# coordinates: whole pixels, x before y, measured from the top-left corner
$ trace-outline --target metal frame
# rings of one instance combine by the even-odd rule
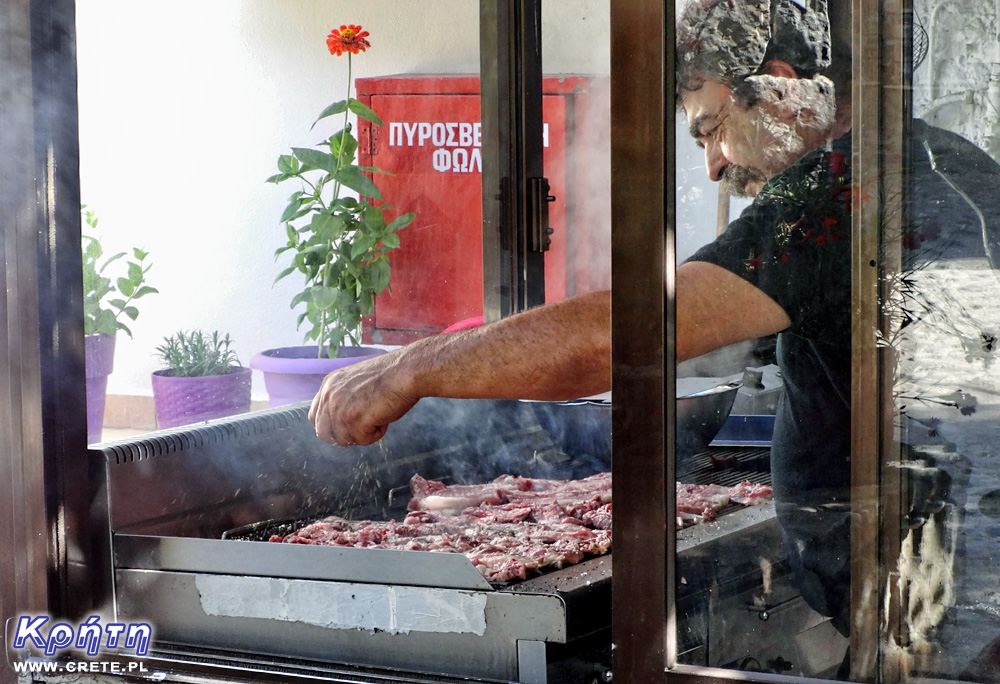
[[[880,593],[891,588],[890,575],[899,557],[901,506],[905,499],[900,470],[886,465],[900,459],[893,394],[895,359],[891,348],[877,345],[876,330],[891,336],[884,306],[891,280],[887,275],[900,272],[901,260],[899,239],[904,223],[904,198],[908,121],[910,117],[910,44],[906,27],[905,0],[853,0],[853,170],[855,186],[862,190],[853,197],[852,246],[852,527],[852,587],[851,678],[858,680],[900,681],[903,664],[881,652],[879,644],[900,643],[899,608],[901,598],[894,589],[887,600]]]
[[[546,204],[530,200],[532,187],[543,177],[541,19],[541,0],[480,0],[481,82],[483,173],[484,315],[487,323],[544,303],[544,250],[533,237],[548,227],[538,224]]]
[[[0,269],[5,285],[0,301],[4,332],[0,337],[0,386],[6,389],[0,397],[0,459],[5,475],[0,478],[0,548],[15,549],[1,569],[0,609],[6,618],[32,611],[76,618],[92,606],[89,523],[92,479],[86,452],[84,361],[80,235],[74,5],[73,0],[16,0],[0,6],[0,178],[0,249],[3,253]]]
[[[674,218],[669,200],[660,189],[673,187],[674,127],[666,125],[673,110],[673,2],[612,2],[612,181],[614,246],[613,345],[615,397],[629,396],[629,401],[615,404],[615,433],[616,547],[614,558],[615,675],[628,681],[654,681],[667,670],[666,679],[716,683],[733,678],[727,671],[676,665],[674,610],[675,535],[668,511],[673,510],[674,463],[672,406],[674,345],[674,291],[669,274],[674,271]],[[855,613],[864,619],[852,632],[852,676],[866,681],[876,675],[899,679],[897,666],[881,662],[877,645],[895,625],[889,619],[899,609],[883,605],[870,586],[886,587],[890,561],[898,555],[901,482],[883,464],[900,456],[893,423],[892,356],[876,347],[874,331],[886,329],[880,307],[885,273],[899,267],[899,255],[883,248],[880,236],[902,226],[905,123],[908,110],[907,42],[902,4],[894,0],[853,0],[854,84],[854,178],[870,199],[854,198],[852,279],[853,295],[852,479],[855,492],[874,492],[866,499],[855,495],[855,521],[852,527],[852,596]],[[755,681],[805,681],[801,678],[739,673],[739,678]]]
[[[674,250],[675,127],[668,125],[674,115],[673,0],[611,0],[611,151],[612,173],[612,293],[613,483],[615,506],[615,550],[613,556],[613,659],[615,681],[656,682],[676,660],[674,606],[676,531],[672,511],[675,507],[674,422],[675,351],[673,294]]]

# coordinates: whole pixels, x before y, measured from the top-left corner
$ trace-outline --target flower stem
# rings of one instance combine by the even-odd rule
[[[348,127],[352,86],[351,76],[352,72],[352,66],[351,53],[348,51],[348,74],[347,83],[348,89],[345,108],[345,115],[343,127],[341,134],[336,169],[338,174],[342,167],[345,144],[345,139],[348,133]],[[331,238],[329,251],[331,257],[324,266],[323,273],[323,284],[325,288],[329,286],[330,271],[332,256],[334,252],[333,240]],[[335,174],[335,183],[330,207],[335,206],[338,199],[341,185]],[[327,311],[323,310],[320,314],[320,330],[325,332],[326,328]],[[318,342],[317,358],[321,358],[324,341],[324,335],[321,331]]]

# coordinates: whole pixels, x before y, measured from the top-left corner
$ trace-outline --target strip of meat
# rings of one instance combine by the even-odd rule
[[[408,507],[411,511],[424,510],[439,512],[448,515],[454,515],[469,507],[477,506],[484,503],[491,505],[506,503],[506,495],[500,487],[493,484],[481,485],[453,485],[449,486],[437,481],[427,480],[415,474],[410,483],[412,497]]]
[[[412,511],[428,511],[445,515],[456,515],[469,508],[504,505],[511,502],[519,507],[532,505],[539,509],[552,504],[559,504],[570,509],[582,505],[588,508],[595,508],[611,500],[611,473],[601,473],[584,479],[569,481],[534,479],[507,475],[500,476],[490,483],[477,485],[447,485],[415,475],[410,484],[412,497],[407,508]],[[584,510],[570,511],[569,515],[578,517]]]
[[[713,520],[717,513],[729,503],[730,497],[728,488],[713,484],[705,485],[684,484],[679,482],[676,485],[677,511],[678,515],[693,514],[700,516],[705,520]]]
[[[744,481],[736,485],[729,488],[730,500],[738,504],[749,506],[758,504],[770,500],[773,493],[771,487],[765,484],[759,484],[748,481]]]

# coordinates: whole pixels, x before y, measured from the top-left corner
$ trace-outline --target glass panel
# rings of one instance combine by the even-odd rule
[[[677,122],[677,344],[678,354],[677,419],[677,651],[680,664],[814,677],[837,677],[848,647],[850,576],[851,218],[848,167],[851,157],[848,17],[835,26],[831,64],[831,36],[825,2],[708,2],[678,3],[678,91],[684,107]],[[713,181],[721,181],[722,192],[753,197],[727,203]],[[846,117],[837,117],[835,92]]]
[[[92,442],[310,398],[314,388],[299,393],[266,387],[261,368],[281,360],[257,357],[264,351],[306,344],[305,356],[317,357],[317,340],[302,338],[318,327],[324,342],[368,343],[385,348],[433,334],[482,312],[481,165],[478,84],[480,56],[478,3],[456,0],[442,4],[302,2],[291,5],[251,0],[208,5],[192,1],[155,5],[121,2],[81,3],[77,11],[82,195],[103,253],[94,264],[100,269],[109,255],[126,252],[103,271],[113,289],[103,307],[115,311],[114,299],[127,300],[114,350],[89,358],[92,375],[109,371],[103,428],[97,404],[92,407]],[[162,389],[174,399],[160,402],[156,371],[169,366],[157,353],[178,330],[231,335],[230,349],[244,366],[253,366],[251,392],[235,404],[217,399],[199,407],[189,390]],[[362,25],[370,50],[331,56],[326,36],[344,23]],[[372,180],[392,209],[359,213],[358,193],[372,195]],[[335,144],[346,120],[359,144],[356,159]],[[350,94],[357,105],[314,123],[326,107]],[[336,165],[376,166],[394,175],[347,170],[335,179]],[[319,266],[331,243],[339,255],[328,272]],[[157,293],[131,292],[140,275]],[[274,283],[295,258],[309,275],[296,270]],[[364,120],[369,107],[383,121],[381,127]],[[391,222],[411,212],[416,216],[409,226]],[[302,164],[329,168],[296,175]],[[321,182],[322,201],[307,202]],[[153,46],[179,44],[184,50],[163,50]],[[296,205],[283,216],[292,194]],[[296,247],[274,256],[291,241]],[[147,255],[138,261],[133,246]]]
[[[714,349],[679,366],[679,375],[709,376],[697,390],[735,380],[742,386],[678,400],[678,647],[680,663],[837,679],[995,681],[1000,667],[1000,614],[995,553],[1000,496],[995,448],[999,386],[996,377],[999,232],[993,224],[997,165],[996,54],[968,49],[969,45],[995,45],[996,6],[921,1],[913,6],[912,56],[888,48],[910,38],[909,14],[872,15],[860,28],[870,43],[872,26],[882,31],[883,62],[864,62],[859,69],[882,68],[879,89],[862,89],[862,103],[850,101],[849,17],[823,3],[696,2],[678,21],[678,60],[684,121],[704,150],[678,149],[678,246],[683,260],[692,244],[705,244],[677,271],[678,347],[681,360]],[[711,178],[749,189],[754,201],[715,239],[715,195],[691,178],[700,160]],[[763,349],[759,336],[778,332],[773,357],[762,369],[731,367],[732,349],[715,350],[722,342],[749,342],[755,355]],[[857,302],[877,272],[878,321],[866,319]],[[877,217],[880,245],[870,260],[859,236],[867,216]],[[882,441],[859,434],[858,416],[876,415]],[[884,378],[884,400],[857,394],[868,377]],[[881,463],[875,487],[860,484],[871,463]],[[875,147],[852,145],[878,131]],[[857,351],[874,341],[870,358]],[[878,448],[857,451],[867,441]]]
[[[545,302],[552,303],[576,295],[610,288],[610,103],[609,99],[610,41],[608,30],[609,4],[606,0],[589,0],[585,2],[543,2],[543,123],[544,166],[553,199],[549,204],[550,245],[545,255]]]
[[[899,417],[904,501],[903,537],[897,560],[899,602],[897,647],[884,646],[888,662],[897,667],[901,674],[973,681],[996,681],[1000,666],[1000,594],[996,592],[998,567],[995,553],[1000,513],[1000,464],[996,463],[997,413],[1000,403],[996,358],[1000,294],[1000,233],[994,217],[997,213],[998,151],[997,85],[1000,81],[996,46],[997,6],[972,3],[944,3],[933,0],[913,3],[913,120],[905,143],[910,153],[906,213],[901,235],[885,235],[888,244],[897,243],[901,268],[889,282],[890,341],[895,360],[895,409]],[[973,44],[986,46],[984,50],[968,51]]]

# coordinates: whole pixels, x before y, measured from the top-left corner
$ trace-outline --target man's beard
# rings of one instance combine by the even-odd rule
[[[742,166],[730,163],[724,170],[721,181],[723,191],[730,195],[738,197],[753,197],[759,189],[767,180],[767,176],[759,168]],[[748,188],[751,184],[755,187],[752,192]]]

